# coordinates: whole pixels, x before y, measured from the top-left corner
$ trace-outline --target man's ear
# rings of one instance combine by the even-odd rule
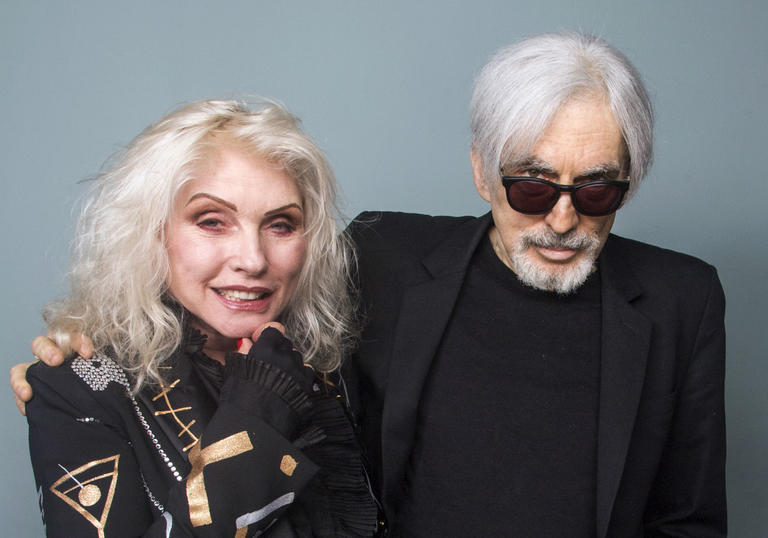
[[[477,191],[483,199],[490,203],[491,201],[491,194],[487,184],[484,178],[483,165],[482,159],[473,146],[470,152],[471,166],[472,164],[474,183]]]

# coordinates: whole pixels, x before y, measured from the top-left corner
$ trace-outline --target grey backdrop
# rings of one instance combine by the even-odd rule
[[[2,178],[2,307],[0,314],[4,366],[29,359],[28,342],[44,329],[39,313],[44,302],[63,292],[73,204],[84,189],[76,181],[94,175],[108,155],[178,103],[208,97],[259,94],[279,98],[304,119],[305,126],[327,152],[343,188],[345,214],[376,208],[444,214],[482,214],[487,208],[473,190],[468,159],[468,102],[473,78],[494,49],[526,35],[566,28],[598,32],[627,53],[645,76],[658,112],[656,163],[639,194],[618,216],[615,232],[702,257],[718,267],[728,298],[727,404],[729,449],[728,478],[731,536],[763,538],[768,535],[768,392],[766,388],[768,238],[764,211],[768,193],[766,173],[768,4],[761,1],[558,0],[520,1],[421,1],[227,2],[91,1],[57,2],[1,0],[0,7],[0,174]],[[37,536],[42,534],[26,445],[26,426],[7,393],[1,411],[3,446],[0,462],[0,510],[4,536]]]

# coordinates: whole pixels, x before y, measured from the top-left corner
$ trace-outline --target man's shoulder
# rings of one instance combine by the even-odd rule
[[[369,250],[395,250],[415,248],[420,250],[428,249],[462,226],[478,222],[478,217],[470,216],[434,216],[410,213],[378,211],[367,211],[359,214],[348,227],[348,232],[358,249]]]
[[[611,255],[620,256],[631,263],[636,268],[663,270],[665,266],[672,266],[696,272],[710,273],[715,269],[712,265],[694,256],[681,252],[639,241],[611,234],[606,246]]]
[[[604,250],[607,259],[612,268],[620,267],[629,272],[647,289],[655,289],[660,292],[675,295],[697,295],[714,285],[721,288],[715,267],[708,263],[694,256],[643,242],[618,236],[612,234],[607,242]]]

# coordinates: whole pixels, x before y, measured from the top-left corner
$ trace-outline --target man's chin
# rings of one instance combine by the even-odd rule
[[[563,295],[575,292],[587,279],[593,270],[594,264],[593,260],[588,256],[581,255],[567,263],[562,262],[556,263],[534,259],[528,252],[514,260],[513,262],[518,279],[526,285],[533,288]]]

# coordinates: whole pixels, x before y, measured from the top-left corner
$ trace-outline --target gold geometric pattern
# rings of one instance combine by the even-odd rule
[[[207,465],[231,458],[253,449],[247,431],[242,431],[213,443],[201,451],[199,444],[195,444],[189,454],[189,458],[192,468],[187,478],[187,486],[186,490],[191,522],[194,528],[212,523],[207,493],[204,481],[203,470]]]
[[[295,470],[299,463],[291,456],[286,454],[282,457],[280,465],[280,469],[284,474],[288,476],[292,476]]]
[[[104,538],[104,529],[110,512],[118,477],[119,454],[110,457],[90,462],[71,471],[67,471],[55,482],[49,487],[52,492],[80,514],[96,528],[99,538]],[[106,488],[107,494],[102,493]]]
[[[88,484],[83,486],[80,490],[78,494],[78,499],[81,505],[85,507],[89,507],[94,505],[100,500],[101,496],[101,491],[98,486],[92,484]]]
[[[194,446],[199,442],[199,438],[189,428],[196,423],[195,418],[188,423],[186,423],[180,419],[177,413],[184,411],[188,411],[192,409],[190,406],[175,408],[172,405],[168,397],[168,393],[181,381],[178,379],[165,388],[151,400],[154,402],[163,397],[167,409],[155,411],[155,416],[170,414],[181,429],[178,434],[179,439],[185,434],[190,437],[191,441],[188,445],[183,448],[185,452]]]

